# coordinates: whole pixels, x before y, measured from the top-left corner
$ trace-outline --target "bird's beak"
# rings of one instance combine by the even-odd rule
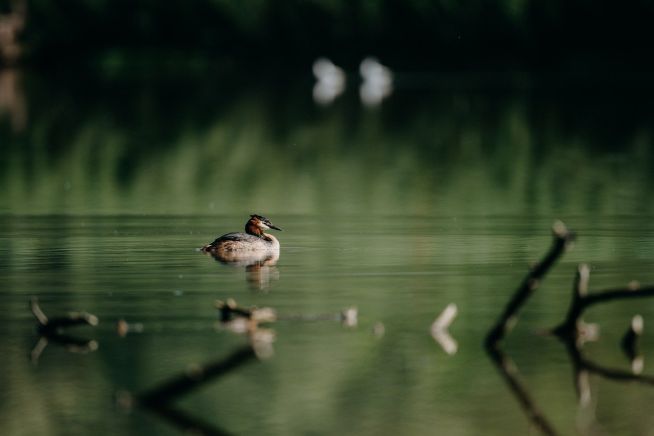
[[[271,223],[267,223],[268,226],[272,229],[279,230],[277,231],[282,231],[282,229],[276,226]]]

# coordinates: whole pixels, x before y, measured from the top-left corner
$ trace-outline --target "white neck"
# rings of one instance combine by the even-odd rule
[[[271,242],[272,246],[271,248],[275,249],[279,249],[280,245],[278,240],[277,239],[277,238],[270,234],[266,233],[263,234],[264,238],[265,238]]]

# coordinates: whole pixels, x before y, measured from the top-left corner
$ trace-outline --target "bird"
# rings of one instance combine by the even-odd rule
[[[232,257],[240,255],[238,254],[269,253],[278,254],[280,247],[279,241],[273,235],[263,232],[270,229],[281,231],[283,230],[276,226],[267,218],[261,215],[252,214],[245,225],[245,232],[235,232],[224,234],[200,249],[204,252],[223,257]]]

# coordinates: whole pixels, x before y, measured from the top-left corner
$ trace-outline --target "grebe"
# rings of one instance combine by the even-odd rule
[[[202,247],[202,251],[226,258],[238,258],[240,254],[256,252],[278,253],[280,246],[279,241],[273,236],[264,232],[264,230],[273,229],[281,231],[282,229],[272,224],[269,219],[262,215],[251,215],[245,226],[245,233],[241,232],[236,232],[225,234],[206,246]]]

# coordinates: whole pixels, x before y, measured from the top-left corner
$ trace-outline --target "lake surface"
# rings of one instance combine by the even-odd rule
[[[396,91],[377,108],[363,107],[354,88],[325,108],[311,101],[311,82],[232,86],[206,79],[91,78],[85,81],[19,75],[9,80],[16,99],[0,113],[0,300],[0,381],[0,425],[2,434],[180,434],[181,417],[217,434],[437,434],[458,435],[539,433],[483,348],[483,339],[527,271],[550,247],[552,222],[561,218],[579,237],[520,312],[519,322],[502,344],[530,398],[554,429],[561,434],[652,434],[654,419],[646,406],[654,400],[654,388],[646,383],[618,381],[590,372],[590,401],[579,405],[571,360],[562,341],[538,333],[561,322],[567,310],[577,263],[591,265],[591,290],[622,287],[633,280],[654,284],[654,159],[651,88],[639,82],[459,80],[443,77],[397,83]],[[274,330],[272,346],[170,403],[163,416],[129,401],[192,368],[219,363],[248,348],[248,338],[220,326],[214,302],[231,298],[243,306],[274,307],[280,320],[261,327]],[[591,308],[584,319],[601,324],[601,340],[584,345],[583,356],[600,365],[630,372],[630,364],[618,345],[634,313],[644,316],[646,330],[638,345],[645,361],[643,374],[652,374],[654,300],[612,302]],[[264,214],[280,227],[281,255],[275,265],[226,265],[196,250],[222,233],[241,230],[250,212]],[[84,310],[98,316],[99,325],[70,327],[65,333],[95,343],[85,354],[50,341],[43,349],[28,302],[34,295],[49,318]],[[449,331],[457,343],[457,353],[447,354],[429,333],[432,321],[451,302],[459,311]],[[341,322],[339,313],[353,306],[359,311],[356,326]],[[133,327],[124,337],[117,333],[120,319]]]

